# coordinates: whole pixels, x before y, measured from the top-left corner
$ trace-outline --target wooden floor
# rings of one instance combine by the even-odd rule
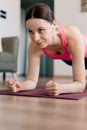
[[[0,95],[0,130],[87,130],[87,97],[84,98],[80,100],[75,101],[75,100],[56,99],[40,98],[30,97],[26,97],[10,96]],[[44,84],[49,78],[45,79],[40,79],[39,85],[40,84]],[[0,89],[6,88],[5,87],[1,80],[0,81]],[[56,80],[61,81],[65,82],[63,81],[65,80],[60,78],[59,80],[58,80],[56,77]],[[68,80],[67,78],[66,82]],[[69,80],[71,80],[70,78]]]

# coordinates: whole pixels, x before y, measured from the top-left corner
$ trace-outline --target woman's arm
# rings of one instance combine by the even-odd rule
[[[85,71],[84,56],[84,45],[81,34],[80,33],[78,29],[76,28],[72,28],[72,26],[69,30],[69,34],[68,32],[69,35],[67,36],[68,44],[68,49],[72,55],[72,68],[73,78],[73,82],[69,83],[62,84],[62,83],[60,84],[56,82],[51,80],[52,81],[47,82],[46,86],[46,90],[49,95],[57,95],[61,93],[69,93],[82,92],[84,90],[86,82],[85,84]]]
[[[39,75],[40,65],[40,57],[42,53],[41,49],[40,49],[36,46],[32,44],[30,44],[28,56],[29,61],[28,59],[28,70],[27,81],[31,83],[31,86],[28,88],[32,89],[32,87],[35,88],[37,84]]]
[[[29,47],[28,54],[28,72],[26,80],[22,82],[16,81],[9,81],[7,82],[7,86],[10,91],[16,92],[24,90],[30,90],[35,88],[37,84],[39,75],[40,65],[40,57],[41,53],[42,53],[40,49],[35,46],[31,43]]]

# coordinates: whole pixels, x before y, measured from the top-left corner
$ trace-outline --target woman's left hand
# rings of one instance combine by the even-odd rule
[[[60,88],[59,90],[60,86],[59,88],[60,85],[54,81],[52,80],[51,80],[47,82],[45,86],[46,86],[46,92],[49,94],[47,95],[56,96],[60,94]]]

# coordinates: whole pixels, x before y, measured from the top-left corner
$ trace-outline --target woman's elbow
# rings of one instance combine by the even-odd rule
[[[81,87],[79,88],[79,92],[83,92],[85,90],[86,86],[86,81],[85,83],[81,83]]]

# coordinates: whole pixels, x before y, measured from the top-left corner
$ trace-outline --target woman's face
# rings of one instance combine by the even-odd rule
[[[30,36],[32,42],[41,48],[44,48],[48,46],[49,45],[51,45],[53,37],[53,24],[51,24],[45,20],[36,18],[32,18],[26,21],[26,27],[29,32],[29,36]]]

